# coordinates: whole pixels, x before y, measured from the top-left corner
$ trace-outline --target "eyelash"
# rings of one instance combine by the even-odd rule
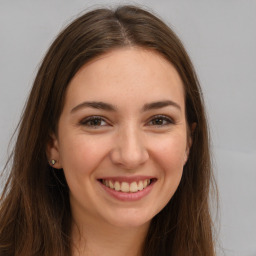
[[[103,126],[107,126],[105,125],[97,125],[89,124],[89,122],[97,121],[97,120],[101,122],[103,121],[104,122],[107,124],[107,123],[103,117],[99,116],[91,116],[89,117],[88,117],[80,121],[80,124],[84,126],[91,127],[89,128],[94,128],[98,129],[96,128]]]
[[[165,122],[165,124],[152,124],[149,126],[155,126],[160,127],[167,126],[173,124],[174,124],[174,123],[173,119],[167,116],[163,115],[157,115],[155,116],[154,116],[151,118],[149,123],[152,123],[153,121],[160,120],[163,122]]]
[[[99,116],[90,116],[80,121],[80,123],[81,125],[96,129],[100,127],[109,125],[109,124],[103,117]],[[146,122],[150,125],[148,126],[155,126],[160,128],[166,126],[173,124],[175,124],[174,123],[173,119],[167,116],[163,115],[157,115],[152,117],[151,117],[149,122]],[[104,125],[90,124],[90,122],[95,122],[93,121],[105,122],[105,124]],[[153,124],[154,121],[159,121],[163,123],[161,124]]]

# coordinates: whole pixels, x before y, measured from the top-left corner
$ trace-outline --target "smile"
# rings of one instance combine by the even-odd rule
[[[114,191],[119,191],[127,193],[135,193],[139,191],[141,191],[151,184],[151,183],[153,179],[146,179],[137,181],[127,182],[125,181],[121,182],[113,180],[101,179],[103,180],[100,180],[102,184],[111,189],[116,190]]]
[[[157,182],[157,178],[156,177],[148,176],[136,176],[124,177],[118,176],[120,177],[101,177],[98,181],[101,186],[105,192],[112,197],[119,200],[120,201],[135,201],[140,200],[147,196],[153,188]]]

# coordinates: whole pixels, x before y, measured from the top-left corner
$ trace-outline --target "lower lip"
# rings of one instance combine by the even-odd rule
[[[155,183],[155,181],[152,182],[152,183],[142,190],[137,192],[131,192],[129,193],[125,192],[117,191],[106,186],[100,182],[99,182],[103,189],[109,194],[113,197],[121,201],[136,201],[141,199],[148,195],[152,189]]]

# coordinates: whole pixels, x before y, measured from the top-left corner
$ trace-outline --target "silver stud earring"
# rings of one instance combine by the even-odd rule
[[[57,161],[53,159],[50,161],[53,166],[56,162]]]

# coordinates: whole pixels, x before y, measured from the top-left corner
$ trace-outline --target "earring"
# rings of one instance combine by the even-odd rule
[[[56,163],[56,160],[53,159],[49,162],[53,165]]]

